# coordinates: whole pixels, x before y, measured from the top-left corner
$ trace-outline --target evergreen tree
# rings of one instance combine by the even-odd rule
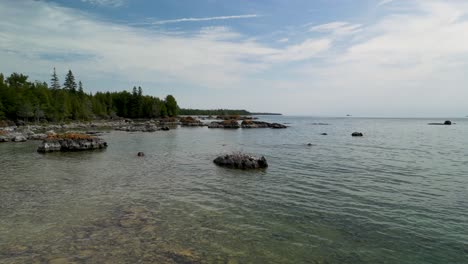
[[[60,89],[59,79],[56,73],[56,71],[55,66],[54,68],[51,80],[51,89],[56,90]]]
[[[78,92],[80,95],[84,95],[84,93],[83,86],[81,81],[79,81],[78,88]]]
[[[4,108],[2,103],[0,100],[0,120],[6,119],[5,118]]]
[[[170,116],[177,116],[178,112],[178,107],[177,103],[175,99],[172,95],[168,95],[165,100],[166,107],[167,111],[167,114]]]
[[[69,70],[66,76],[64,84],[64,88],[68,90],[73,93],[76,93],[77,87],[77,85],[75,81],[75,78],[71,70]]]

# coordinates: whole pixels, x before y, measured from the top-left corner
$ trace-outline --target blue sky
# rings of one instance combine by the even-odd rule
[[[48,80],[54,66],[62,77],[70,68],[88,91],[122,90],[141,85],[147,94],[163,97],[172,93],[182,107],[199,108],[240,108],[255,111],[267,111],[298,115],[339,116],[350,114],[357,116],[463,116],[468,114],[468,13],[468,2],[461,0],[289,0],[234,1],[206,0],[74,0],[39,1],[27,0],[2,0],[0,6],[0,73],[22,72],[37,80]]]

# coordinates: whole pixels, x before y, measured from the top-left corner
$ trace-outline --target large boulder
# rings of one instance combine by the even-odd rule
[[[268,164],[264,156],[260,157],[260,158],[244,154],[239,153],[237,154],[233,154],[220,156],[215,159],[214,163],[220,166],[231,168],[240,169],[256,169],[267,168]]]

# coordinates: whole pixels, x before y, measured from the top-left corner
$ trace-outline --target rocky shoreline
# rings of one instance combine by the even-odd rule
[[[110,130],[132,132],[147,132],[166,131],[177,128],[178,126],[185,127],[201,127],[231,129],[240,129],[265,128],[280,129],[287,128],[286,124],[270,123],[262,121],[258,121],[251,117],[235,117],[231,116],[225,117],[215,117],[219,121],[215,121],[202,117],[183,116],[178,118],[171,118],[144,120],[139,120],[123,119],[111,121],[77,122],[57,124],[24,124],[22,121],[17,124],[12,123],[8,126],[0,127],[0,143],[5,142],[24,142],[30,140],[45,140],[49,134],[54,134],[58,132],[96,134],[98,130]]]

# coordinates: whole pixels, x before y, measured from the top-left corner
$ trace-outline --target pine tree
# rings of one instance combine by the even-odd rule
[[[51,89],[56,90],[60,89],[59,79],[56,73],[56,70],[54,66],[54,69],[51,80]]]
[[[68,90],[73,93],[76,93],[77,87],[77,85],[75,81],[75,78],[71,70],[69,70],[66,76],[64,84],[64,88]]]
[[[83,86],[81,81],[79,81],[78,88],[78,92],[80,95],[84,95],[84,93]]]

